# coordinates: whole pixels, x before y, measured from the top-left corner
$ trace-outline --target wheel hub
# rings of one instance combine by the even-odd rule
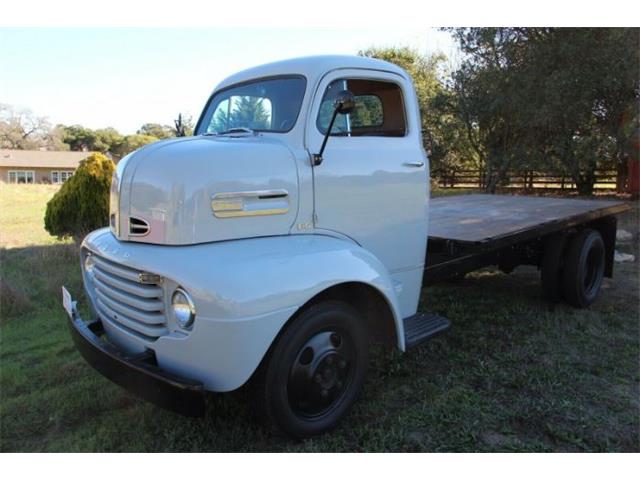
[[[352,342],[346,334],[332,331],[318,333],[309,338],[300,350],[291,368],[288,383],[288,393],[290,406],[297,414],[308,417],[323,415],[339,402],[351,380],[355,356],[355,352]]]

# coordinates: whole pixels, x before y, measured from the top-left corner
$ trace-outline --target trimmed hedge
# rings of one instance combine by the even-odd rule
[[[108,225],[110,184],[115,167],[114,162],[101,153],[95,153],[80,162],[79,166],[72,177],[64,183],[60,189],[47,204],[45,216],[45,229],[51,234],[59,238],[72,237],[77,244],[92,230]]]

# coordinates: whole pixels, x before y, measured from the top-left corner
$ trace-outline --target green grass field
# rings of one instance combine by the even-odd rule
[[[442,313],[453,321],[452,330],[407,355],[375,350],[362,399],[336,432],[303,443],[271,436],[249,415],[246,390],[224,395],[209,395],[206,419],[186,419],[139,400],[108,381],[86,365],[72,345],[60,299],[60,286],[64,283],[82,303],[83,299],[76,246],[50,238],[42,227],[44,206],[56,189],[50,186],[2,186],[0,192],[1,319],[0,324],[0,451],[14,451],[636,451],[640,450],[640,371],[639,278],[638,261],[617,265],[614,280],[605,279],[603,295],[589,310],[579,311],[563,305],[550,305],[541,300],[538,271],[523,266],[510,275],[487,270],[469,275],[461,282],[423,289],[421,309]],[[621,218],[621,227],[634,233],[634,242],[618,246],[621,251],[638,254],[638,204]]]

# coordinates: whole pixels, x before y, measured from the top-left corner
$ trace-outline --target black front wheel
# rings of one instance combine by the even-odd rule
[[[365,376],[368,360],[368,332],[361,316],[354,308],[344,302],[327,301],[312,306],[301,313],[290,323],[278,338],[256,374],[254,382],[254,401],[259,413],[267,422],[288,435],[299,438],[303,438],[321,434],[335,427],[346,414],[359,395]]]

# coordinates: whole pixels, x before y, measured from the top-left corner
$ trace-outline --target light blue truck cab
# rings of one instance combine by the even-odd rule
[[[362,57],[324,56],[281,61],[240,72],[223,81],[214,91],[199,120],[194,136],[158,142],[138,150],[119,161],[113,180],[110,203],[110,227],[90,233],[81,245],[84,285],[102,337],[115,364],[101,369],[106,375],[150,399],[188,414],[200,414],[199,390],[228,392],[252,381],[261,387],[267,418],[286,433],[299,436],[317,434],[335,425],[353,402],[363,381],[369,337],[376,337],[405,350],[404,319],[416,313],[425,260],[429,189],[427,160],[422,144],[418,103],[409,75],[391,63]],[[152,363],[156,381],[144,391],[136,385],[150,383],[148,378],[125,381],[110,371],[128,358],[142,370]],[[350,91],[351,112],[337,113],[322,159],[318,157],[341,92]],[[173,383],[188,395],[168,394],[162,383]]]
[[[377,339],[402,351],[449,327],[446,319],[416,313],[425,267],[429,202],[429,165],[423,149],[418,101],[410,77],[401,68],[381,60],[347,56],[323,56],[288,60],[245,70],[226,79],[214,90],[198,122],[194,136],[157,142],[131,153],[118,163],[110,191],[110,226],[90,233],[81,245],[84,286],[94,318],[82,321],[67,290],[62,291],[74,339],[83,356],[104,375],[151,401],[187,415],[202,415],[204,391],[228,392],[249,383],[256,406],[268,422],[291,436],[302,437],[319,434],[335,426],[355,401],[363,383],[370,340]]]

